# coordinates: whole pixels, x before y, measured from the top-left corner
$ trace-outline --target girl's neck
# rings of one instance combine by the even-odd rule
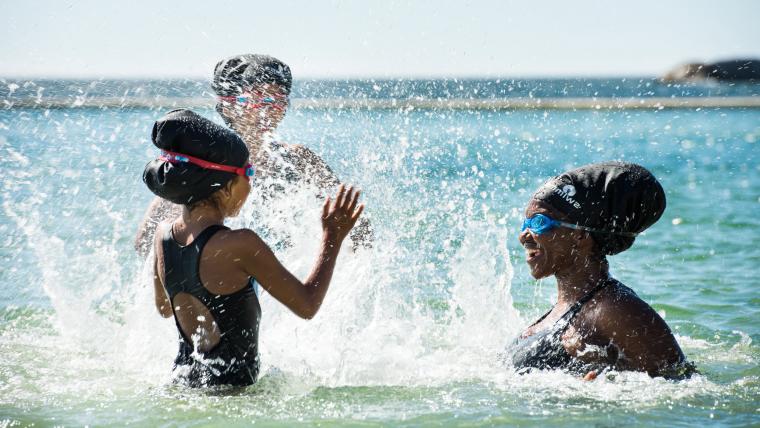
[[[568,306],[573,304],[609,278],[609,266],[606,258],[593,258],[589,257],[579,263],[574,263],[573,266],[582,266],[581,268],[568,272],[559,272],[555,275],[557,280],[558,292],[557,306]]]
[[[176,232],[186,231],[194,235],[201,232],[211,225],[223,224],[225,217],[218,207],[207,205],[194,208],[191,212],[187,207],[183,207],[182,215],[175,223],[173,227]]]

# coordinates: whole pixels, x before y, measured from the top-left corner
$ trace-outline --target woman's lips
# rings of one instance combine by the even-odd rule
[[[542,254],[542,251],[536,248],[526,248],[526,259],[527,263],[531,264],[535,264],[538,259]]]

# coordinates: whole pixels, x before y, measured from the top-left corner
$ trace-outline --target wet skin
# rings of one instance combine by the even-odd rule
[[[571,356],[580,361],[600,368],[609,367],[620,370],[644,371],[653,376],[667,375],[672,368],[683,361],[684,357],[668,326],[652,307],[642,300],[631,290],[622,285],[605,287],[583,306],[562,335],[562,345]],[[544,319],[528,327],[520,336],[527,337],[549,328],[576,302],[594,288],[609,278],[607,259],[598,250],[592,237],[587,232],[561,227],[556,227],[539,235],[527,229],[519,234],[519,240],[526,252],[526,261],[534,278],[539,279],[556,276],[558,289],[558,301]],[[525,210],[526,218],[542,213],[556,220],[572,222],[566,216],[549,205],[532,199]],[[587,374],[588,379],[595,377]]]
[[[364,205],[358,203],[360,191],[341,185],[335,197],[326,199],[321,216],[323,233],[320,251],[309,276],[302,282],[292,274],[281,264],[267,244],[254,232],[248,229],[222,230],[212,236],[204,248],[200,258],[199,275],[203,286],[212,294],[225,295],[234,293],[249,285],[249,280],[254,277],[269,294],[300,317],[310,319],[316,315],[328,290],[342,242],[356,223],[363,210]],[[191,210],[184,205],[181,215],[172,222],[162,223],[154,241],[155,254],[154,263],[154,288],[155,306],[161,315],[168,318],[174,315],[182,331],[200,351],[205,352],[210,350],[221,341],[221,333],[210,311],[196,298],[186,293],[180,293],[170,302],[164,288],[164,265],[162,243],[163,232],[170,227],[174,241],[184,246],[188,245],[209,226],[222,224],[225,218],[236,216],[250,192],[250,183],[244,177],[237,177],[211,196],[213,203],[205,203]]]
[[[284,88],[276,84],[266,84],[255,88],[251,88],[246,92],[254,101],[269,97],[273,98],[276,102],[254,106],[238,105],[234,102],[222,102],[222,109],[225,116],[233,119],[231,126],[243,139],[249,149],[252,163],[256,170],[256,177],[276,176],[282,172],[278,160],[270,157],[268,150],[262,150],[265,136],[274,131],[283,119],[289,106],[289,99]],[[326,162],[319,156],[305,146],[296,144],[280,144],[287,149],[286,159],[298,170],[298,180],[314,183],[325,192],[330,191],[340,184],[340,181]],[[150,204],[139,226],[135,239],[135,249],[142,258],[148,255],[155,230],[158,224],[165,220],[179,216],[181,212],[181,207],[157,197]],[[352,230],[351,239],[355,250],[359,245],[370,247],[373,239],[373,230],[367,218],[362,217],[357,227]]]
[[[252,137],[258,137],[268,132],[273,132],[284,118],[289,106],[289,98],[284,88],[275,84],[265,84],[246,92],[245,96],[250,96],[253,102],[243,105],[233,102],[222,102],[222,107],[228,117],[233,118],[233,128],[247,140]],[[257,102],[265,98],[270,98],[275,101],[271,103]]]
[[[532,232],[528,229],[520,233],[519,239],[526,251],[526,261],[531,270],[531,275],[536,279],[541,279],[556,274],[574,270],[574,266],[579,260],[580,254],[575,244],[576,238],[581,233],[573,229],[556,227],[539,235]],[[565,215],[558,212],[548,205],[536,200],[531,200],[525,211],[526,218],[531,218],[537,214],[545,215],[556,220],[570,221]]]

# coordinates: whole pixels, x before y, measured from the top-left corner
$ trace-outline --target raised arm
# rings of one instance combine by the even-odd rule
[[[234,241],[243,245],[237,250],[242,257],[241,262],[246,273],[256,279],[267,292],[302,318],[311,319],[316,315],[328,290],[342,242],[355,224],[363,209],[363,205],[357,206],[359,192],[351,189],[346,190],[342,184],[333,202],[328,197],[323,207],[322,220],[323,233],[319,254],[312,270],[307,279],[302,283],[279,262],[269,247],[254,233],[248,230],[240,230]]]

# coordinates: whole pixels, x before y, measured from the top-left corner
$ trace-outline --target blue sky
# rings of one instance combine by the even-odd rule
[[[191,0],[168,2],[135,0],[123,1],[67,1],[3,0],[0,4],[0,77],[209,77],[214,64],[222,57],[246,52],[269,53],[290,64],[296,77],[479,77],[657,75],[684,61],[760,56],[760,1],[729,0],[607,2],[586,0],[560,1],[285,1],[205,1]]]

